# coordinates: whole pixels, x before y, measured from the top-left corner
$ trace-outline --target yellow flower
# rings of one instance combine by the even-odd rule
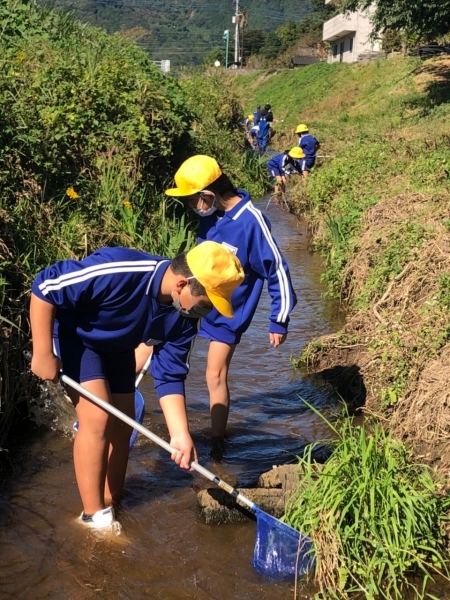
[[[133,209],[132,208],[132,206],[129,200],[125,200],[123,203],[124,207],[129,210]]]
[[[68,195],[71,199],[75,199],[79,198],[79,196],[75,190],[74,191],[73,187],[71,187],[66,190],[66,195]]]
[[[26,57],[26,56],[25,52],[21,51],[18,51],[17,55],[17,59],[20,61],[24,61]]]

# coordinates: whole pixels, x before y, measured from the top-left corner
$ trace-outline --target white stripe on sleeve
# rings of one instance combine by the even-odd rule
[[[276,320],[279,323],[285,323],[292,308],[290,304],[290,298],[289,283],[287,274],[283,267],[282,258],[278,248],[264,219],[261,212],[251,203],[250,203],[245,206],[256,218],[260,226],[266,240],[274,255],[277,275],[279,284],[281,299],[281,308]]]
[[[114,274],[122,272],[150,272],[154,270],[157,261],[153,260],[149,261],[133,261],[111,262],[106,263],[89,267],[76,272],[67,273],[53,279],[45,279],[38,287],[45,297],[50,291],[62,289],[70,285],[74,285],[92,278],[109,274]]]

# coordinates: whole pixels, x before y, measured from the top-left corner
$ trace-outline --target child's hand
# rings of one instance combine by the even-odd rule
[[[269,339],[270,343],[273,347],[277,347],[285,342],[286,338],[287,338],[287,334],[269,333]]]
[[[171,455],[172,460],[181,468],[193,471],[194,469],[189,466],[192,460],[197,461],[197,453],[194,444],[190,435],[187,432],[186,434],[172,437],[169,444],[178,451]]]
[[[49,380],[54,383],[58,383],[58,375],[62,368],[62,363],[60,359],[52,353],[48,354],[41,354],[33,352],[31,363],[31,369],[34,374],[44,380]]]

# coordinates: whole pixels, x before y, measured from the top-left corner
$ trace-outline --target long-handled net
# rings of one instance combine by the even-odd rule
[[[253,561],[253,565],[257,571],[275,579],[293,579],[304,575],[314,567],[314,554],[311,540],[293,528],[263,511],[253,502],[234,488],[193,460],[190,465],[198,472],[217,485],[255,513],[257,520],[257,530]],[[61,380],[105,410],[123,421],[172,454],[177,451],[165,441],[136,421],[132,419],[111,405],[99,398],[65,375],[61,375]]]

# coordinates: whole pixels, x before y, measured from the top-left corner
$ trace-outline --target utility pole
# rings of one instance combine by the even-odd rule
[[[235,49],[234,60],[237,66],[239,59],[239,6],[239,0],[236,0],[236,5],[234,21],[235,21]]]
[[[228,66],[228,60],[229,44],[229,40],[230,34],[229,30],[225,30],[224,33],[223,38],[226,42],[225,59],[225,67],[227,70]]]

